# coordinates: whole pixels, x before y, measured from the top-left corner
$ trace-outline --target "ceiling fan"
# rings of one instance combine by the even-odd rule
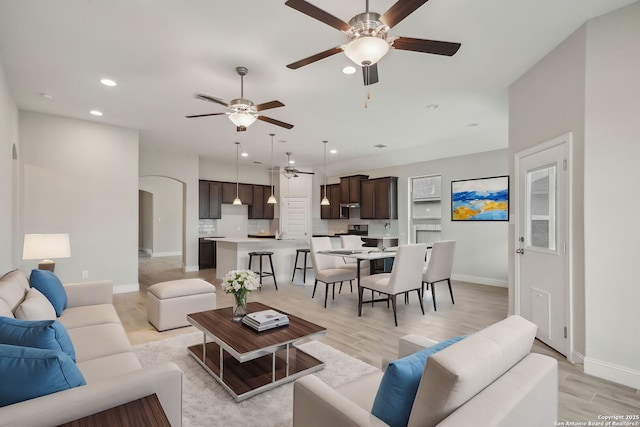
[[[310,172],[302,171],[292,166],[289,166],[291,163],[290,157],[292,153],[290,152],[286,152],[287,158],[287,165],[282,169],[284,170],[283,175],[285,175],[288,179],[294,177],[294,178],[299,176],[299,174],[307,174],[311,175],[316,173]]]
[[[366,0],[366,11],[351,18],[348,23],[320,9],[304,0],[289,0],[284,3],[290,7],[339,30],[345,33],[350,40],[346,45],[332,48],[287,65],[291,69],[296,69],[344,51],[347,57],[362,68],[363,73],[364,85],[370,85],[378,82],[377,62],[388,52],[390,46],[396,49],[449,56],[453,56],[460,47],[460,43],[402,37],[388,37],[389,30],[429,0],[399,0],[394,4],[382,15],[374,12],[369,12],[369,1]]]
[[[236,72],[241,76],[241,93],[240,98],[234,99],[228,104],[222,99],[199,93],[195,95],[196,98],[222,105],[232,110],[224,113],[214,113],[186,116],[186,118],[191,118],[221,115],[228,115],[230,120],[236,125],[238,132],[245,131],[256,119],[289,129],[293,128],[293,125],[259,114],[260,111],[285,106],[282,102],[276,100],[256,105],[251,101],[244,98],[243,83],[244,76],[248,73],[247,67],[237,67]]]

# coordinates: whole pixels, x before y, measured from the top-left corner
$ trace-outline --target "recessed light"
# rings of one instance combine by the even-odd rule
[[[434,110],[440,107],[439,106],[438,104],[429,104],[431,105],[427,105],[426,108],[432,110]]]
[[[90,113],[91,115],[96,116],[103,116],[103,113],[101,111],[95,110],[91,110]]]
[[[352,66],[345,66],[342,71],[343,73],[348,75],[353,74],[356,72],[356,68]]]
[[[477,127],[478,125],[478,123],[469,123],[465,126],[470,127]]]
[[[335,149],[331,149],[330,152],[332,154],[336,154],[337,152],[337,150]]]
[[[53,96],[51,94],[42,92],[40,95],[44,98],[49,100],[53,99]]]
[[[104,86],[114,87],[117,85],[115,81],[114,81],[110,79],[104,78],[100,80],[101,84],[106,85]]]

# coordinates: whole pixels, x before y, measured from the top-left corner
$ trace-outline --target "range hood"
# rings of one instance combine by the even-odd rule
[[[341,203],[340,206],[342,208],[359,208],[360,206],[360,204],[358,203]]]

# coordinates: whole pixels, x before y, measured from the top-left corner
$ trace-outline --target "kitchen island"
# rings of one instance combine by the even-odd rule
[[[295,258],[297,249],[309,248],[308,240],[282,240],[246,237],[248,238],[205,238],[217,242],[217,258],[216,279],[223,279],[227,272],[232,270],[247,269],[249,258],[248,253],[254,251],[270,251],[274,253],[272,257],[277,281],[283,283],[289,282],[293,271]],[[251,269],[255,271],[259,269],[258,262],[255,258]],[[265,286],[270,286],[272,282],[269,277],[263,279]],[[313,283],[313,274],[307,274],[307,281]],[[263,263],[263,269],[269,270],[269,265]],[[296,282],[301,283],[297,277]]]

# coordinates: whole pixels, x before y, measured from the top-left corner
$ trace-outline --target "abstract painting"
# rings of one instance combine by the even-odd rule
[[[509,207],[509,176],[499,176],[493,177],[453,181],[451,182],[452,204],[451,217],[452,221],[508,221]]]

